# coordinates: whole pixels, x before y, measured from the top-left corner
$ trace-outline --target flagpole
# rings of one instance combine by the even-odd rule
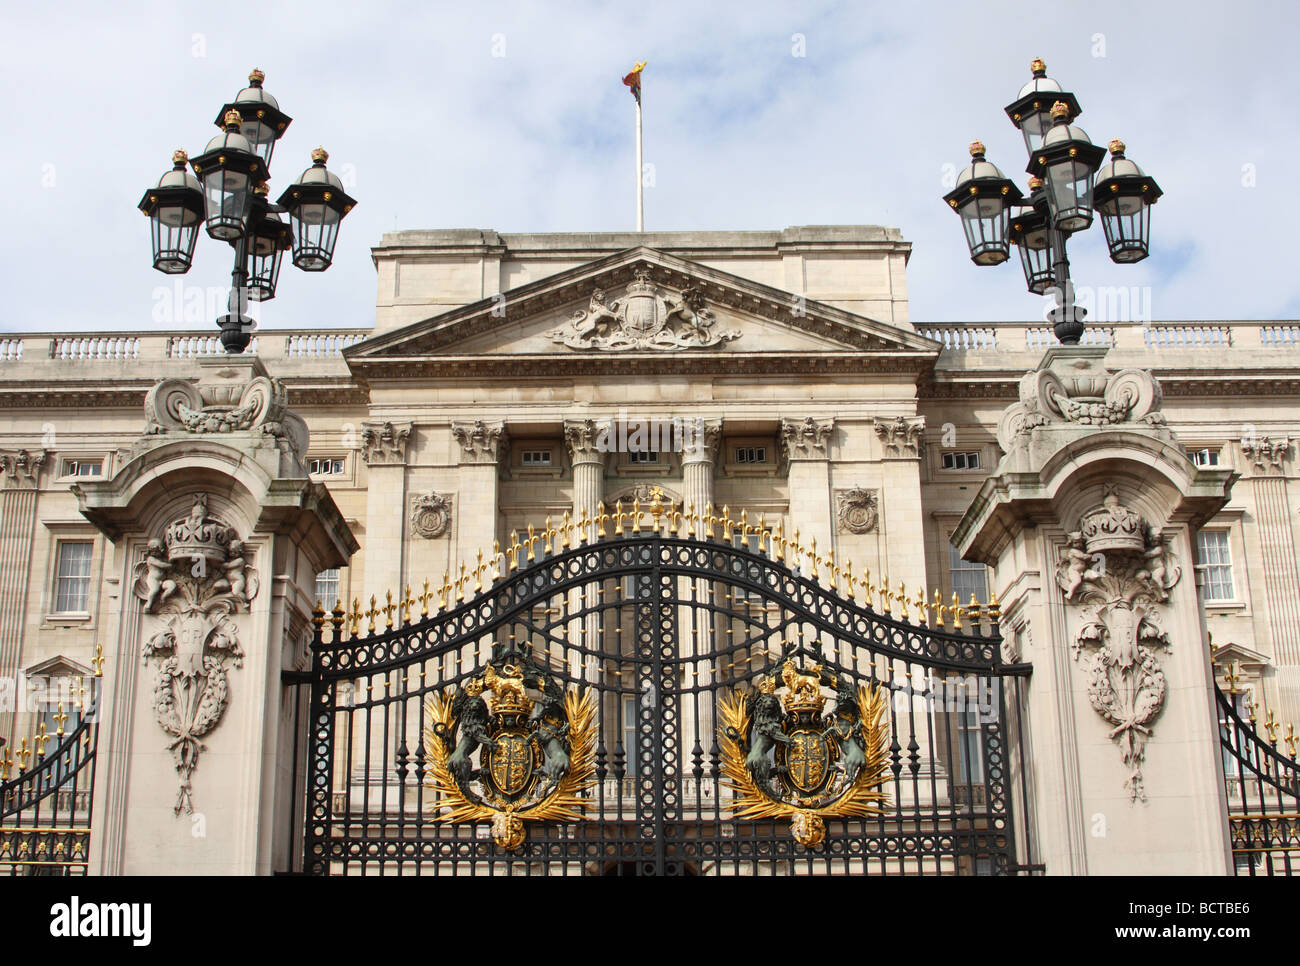
[[[642,173],[643,169],[642,152],[642,111],[641,98],[639,92],[636,98],[636,227],[637,233],[644,232],[643,185]]]

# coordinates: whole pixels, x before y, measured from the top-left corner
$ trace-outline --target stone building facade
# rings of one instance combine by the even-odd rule
[[[906,274],[910,244],[893,228],[830,225],[763,232],[508,235],[485,230],[395,232],[372,250],[379,282],[373,331],[260,331],[252,351],[309,431],[305,471],[326,489],[360,548],[346,564],[317,574],[318,596],[365,602],[456,574],[527,528],[658,495],[684,511],[709,505],[762,519],[833,559],[944,600],[1014,591],[1011,571],[991,569],[993,549],[961,557],[959,523],[1003,455],[998,426],[1054,340],[1045,324],[920,324],[909,319]],[[113,662],[125,573],[98,525],[83,515],[85,484],[109,479],[138,452],[146,393],[160,381],[217,372],[218,343],[208,332],[0,335],[0,681],[90,674],[97,644]],[[1087,334],[1111,372],[1146,370],[1155,376],[1171,438],[1193,468],[1221,469],[1232,483],[1229,501],[1200,527],[1193,556],[1178,564],[1195,579],[1203,624],[1264,715],[1300,721],[1300,492],[1295,459],[1300,430],[1300,324],[1242,321],[1098,323]],[[1027,609],[1004,624],[1011,659],[1038,663],[1047,634]],[[14,746],[41,724],[13,700],[0,713],[0,733]],[[1098,395],[1072,417],[1102,427],[1110,418]]]

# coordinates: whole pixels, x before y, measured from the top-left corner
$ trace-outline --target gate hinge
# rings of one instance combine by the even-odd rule
[[[312,684],[313,676],[311,671],[287,669],[281,671],[281,681],[285,684]]]

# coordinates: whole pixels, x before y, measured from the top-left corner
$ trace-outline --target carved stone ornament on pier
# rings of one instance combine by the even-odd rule
[[[876,434],[881,441],[887,457],[906,458],[916,458],[920,456],[925,424],[924,417],[908,417],[898,416],[892,419],[878,419],[874,427]]]
[[[1128,369],[1111,372],[1104,365],[1105,348],[1067,347],[1069,351],[1058,348],[1045,355],[1044,365],[1022,377],[1019,387],[1019,401],[1006,409],[999,423],[997,434],[999,443],[1007,453],[1025,446],[1032,432],[1039,427],[1062,426],[1093,428],[1121,425],[1164,428],[1167,422],[1161,412],[1162,396],[1158,382],[1148,370]]]
[[[474,420],[472,421],[454,421],[451,425],[452,435],[461,448],[461,461],[467,463],[497,463],[508,440],[503,420],[490,421]]]
[[[638,268],[622,299],[609,299],[602,288],[593,290],[588,308],[574,313],[569,321],[546,334],[556,343],[580,350],[622,351],[631,350],[675,350],[712,347],[739,338],[739,330],[717,330],[715,315],[706,307],[704,298],[694,286],[687,286],[675,299],[652,281],[647,267]]]
[[[287,390],[281,381],[264,375],[241,378],[242,368],[209,372],[197,382],[185,379],[164,379],[153,386],[145,396],[146,435],[178,433],[201,434],[219,434],[249,431],[283,441],[299,455],[305,452],[308,436],[305,423],[288,408]]]
[[[433,539],[444,535],[448,530],[451,518],[451,501],[449,497],[433,492],[416,496],[412,501],[411,526],[415,534],[426,539]]]
[[[376,421],[363,423],[361,441],[363,457],[368,465],[385,464],[404,464],[406,457],[406,448],[412,429],[411,422]]]
[[[878,504],[876,491],[859,487],[855,487],[836,491],[838,507],[838,518],[842,532],[857,534],[864,534],[876,530],[878,521]]]
[[[241,666],[244,656],[233,615],[246,612],[259,587],[258,573],[248,564],[251,555],[231,527],[208,515],[206,494],[199,493],[188,515],[169,523],[161,538],[150,539],[144,560],[135,565],[133,594],[143,602],[144,611],[163,625],[143,644],[143,660],[155,663],[154,712],[159,725],[168,737],[179,779],[175,813],[193,812],[191,779],[204,745],[200,741],[217,727],[229,702],[228,668]]]
[[[807,417],[801,420],[791,419],[782,419],[780,437],[786,460],[828,460],[828,445],[834,425],[834,418],[816,419]]]
[[[1118,744],[1129,775],[1124,784],[1132,801],[1146,800],[1142,771],[1146,745],[1166,697],[1166,680],[1155,653],[1173,646],[1160,624],[1160,614],[1181,574],[1159,530],[1146,523],[1137,513],[1122,505],[1115,487],[1105,486],[1102,506],[1081,516],[1078,530],[1072,533],[1057,566],[1056,578],[1068,603],[1081,609],[1081,625],[1071,645],[1075,660],[1081,662],[1088,679],[1088,695],[1094,710],[1112,726],[1108,736]]]

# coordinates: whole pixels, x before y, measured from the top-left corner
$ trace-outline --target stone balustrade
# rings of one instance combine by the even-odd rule
[[[217,334],[207,332],[155,332],[137,332],[0,334],[0,373],[36,363],[52,361],[90,365],[188,359],[224,353]],[[255,335],[246,352],[268,360],[322,361],[338,359],[344,349],[370,336],[370,330],[268,330]]]
[[[1082,340],[1082,344],[1112,346],[1122,349],[1144,349],[1158,351],[1163,349],[1300,348],[1300,321],[1215,321],[1107,323],[1089,325]],[[1038,352],[1059,344],[1050,327],[1040,323],[1001,322],[997,323],[914,323],[918,334],[938,342],[946,349],[959,351]]]

